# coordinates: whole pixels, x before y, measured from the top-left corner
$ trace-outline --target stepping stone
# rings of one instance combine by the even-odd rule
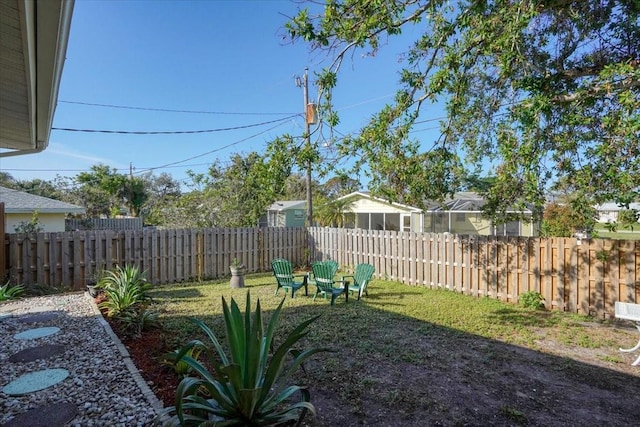
[[[18,321],[22,323],[29,323],[46,322],[53,319],[57,318],[59,314],[54,312],[44,312],[42,313],[41,313],[26,317],[22,318],[19,318]]]
[[[37,328],[28,330],[14,335],[14,339],[20,339],[24,340],[29,339],[34,339],[44,337],[58,333],[61,329],[57,327],[43,327],[41,328]]]
[[[66,379],[69,373],[66,369],[61,369],[48,369],[24,374],[8,384],[3,388],[3,392],[8,395],[15,396],[19,396],[45,389],[58,383]]]
[[[46,405],[32,409],[26,412],[19,414],[1,426],[3,427],[62,427],[71,421],[79,413],[76,405],[69,403],[64,403],[60,402]]]
[[[65,351],[65,347],[62,345],[47,344],[41,346],[29,348],[23,350],[16,353],[9,357],[9,362],[29,362],[40,359],[44,359],[52,357],[62,353]]]
[[[38,307],[33,307],[27,310],[27,313],[31,313],[32,314],[45,312],[53,310],[51,306],[40,306]]]

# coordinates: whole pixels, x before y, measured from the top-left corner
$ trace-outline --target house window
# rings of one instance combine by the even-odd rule
[[[403,215],[402,218],[402,231],[411,231],[411,216],[409,215]]]
[[[304,218],[304,210],[299,209],[295,209],[297,210],[294,210],[294,218],[296,219],[300,219]]]

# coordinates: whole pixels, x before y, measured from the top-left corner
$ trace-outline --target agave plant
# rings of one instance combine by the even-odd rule
[[[0,286],[0,301],[4,301],[17,298],[24,292],[25,288],[21,285],[11,286],[9,281],[4,285]]]
[[[174,414],[169,421],[170,425],[192,426],[202,424],[232,426],[269,426],[295,422],[298,426],[308,411],[315,415],[315,408],[310,402],[310,394],[305,387],[287,384],[290,377],[303,362],[313,355],[326,349],[316,348],[298,352],[292,351],[295,344],[308,333],[307,327],[320,316],[315,316],[301,323],[287,335],[283,342],[270,354],[276,327],[284,299],[273,313],[265,331],[263,325],[259,299],[252,319],[250,295],[247,291],[245,315],[241,311],[232,297],[230,308],[223,296],[223,311],[230,356],[226,355],[219,341],[209,327],[197,318],[193,320],[208,337],[209,345],[199,340],[193,340],[181,349],[177,357],[187,363],[199,377],[189,376],[184,378],[177,387],[175,406],[168,408],[167,413]],[[188,355],[189,350],[197,346],[203,347],[209,363],[204,364]],[[294,361],[285,367],[285,360],[290,354]],[[299,401],[291,401],[298,392],[301,396]],[[212,366],[214,372],[209,372],[206,366]]]

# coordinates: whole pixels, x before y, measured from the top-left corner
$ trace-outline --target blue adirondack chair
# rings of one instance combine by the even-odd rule
[[[312,265],[312,269],[316,291],[314,295],[314,301],[319,294],[322,294],[325,300],[327,296],[331,296],[331,305],[334,305],[336,297],[346,292],[345,289],[344,283],[335,281],[334,277],[336,271],[331,263],[321,262],[317,262]],[[342,286],[336,287],[336,283]]]
[[[349,292],[353,294],[354,292],[358,292],[358,300],[360,300],[364,292],[368,297],[367,287],[372,278],[375,270],[372,264],[363,263],[356,266],[353,275],[346,275],[342,276],[342,281],[346,281],[350,278],[349,282],[348,287]]]
[[[290,288],[292,299],[294,296],[296,291],[300,288],[304,286],[305,290],[305,295],[308,295],[307,274],[300,274],[294,275],[290,261],[280,258],[271,260],[271,264],[272,270],[277,282],[277,287],[275,293],[276,296],[280,288],[285,289],[285,294]]]

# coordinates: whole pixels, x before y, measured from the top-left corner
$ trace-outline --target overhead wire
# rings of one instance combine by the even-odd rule
[[[181,160],[154,167],[143,168],[139,171],[134,172],[137,174],[144,173],[148,171],[152,171],[156,169],[162,169],[167,167],[172,166],[207,155],[214,153],[246,141],[253,138],[270,131],[282,125],[282,123],[277,124],[277,125],[250,136],[234,142],[200,154]]]
[[[237,113],[229,112],[175,109],[170,109],[95,103],[76,101],[58,100],[62,103],[135,110],[183,113],[200,114],[239,115],[277,115],[290,114],[286,117],[269,121],[233,127],[199,130],[177,131],[131,131],[64,128],[53,127],[52,130],[75,132],[120,134],[142,135],[177,134],[188,134],[209,133],[243,129],[275,123],[279,124],[256,134],[235,142],[189,158],[159,166],[142,168],[134,173],[139,173],[172,167],[184,167],[205,165],[210,163],[175,166],[181,163],[213,153],[253,138],[278,127],[287,120],[300,116],[300,113],[265,113],[243,112]],[[38,169],[16,168],[2,168],[2,170],[9,171],[74,172],[83,172],[87,169]],[[390,96],[386,95],[381,97],[344,107],[338,110],[344,110]],[[413,124],[419,124],[441,120],[447,117],[443,116],[417,121]],[[430,127],[422,129],[413,130],[409,133],[417,133],[440,128],[438,127]],[[508,106],[517,102],[511,102],[501,106]],[[333,129],[338,133],[345,136],[343,132]],[[314,133],[319,129],[315,129]]]
[[[119,134],[148,135],[163,135],[186,134],[194,134],[209,133],[233,130],[243,129],[281,122],[291,119],[299,115],[298,113],[284,118],[254,124],[223,128],[199,130],[177,131],[135,131],[113,130],[82,129],[53,127],[52,130],[73,132],[96,133]]]
[[[93,103],[77,101],[73,101],[59,100],[58,102],[62,103],[102,107],[118,109],[124,109],[148,111],[179,113],[199,114],[222,115],[258,115],[262,116],[267,115],[291,115],[296,113],[287,112],[285,113],[273,112],[268,112],[264,113],[256,112],[228,112],[214,111],[194,110],[178,109],[156,108],[147,107],[129,106],[110,104]]]
[[[270,131],[284,124],[285,123],[278,123],[276,125],[250,136],[207,152],[181,160],[163,165],[151,167],[137,168],[134,174],[141,174],[158,169],[178,167],[182,167],[199,166],[211,164],[212,162],[200,164],[185,165],[175,166],[181,163],[201,157],[230,147],[241,143]],[[32,172],[86,172],[88,169],[59,169],[17,168],[0,168],[0,170],[9,171]],[[114,168],[115,171],[126,170],[126,168]]]

